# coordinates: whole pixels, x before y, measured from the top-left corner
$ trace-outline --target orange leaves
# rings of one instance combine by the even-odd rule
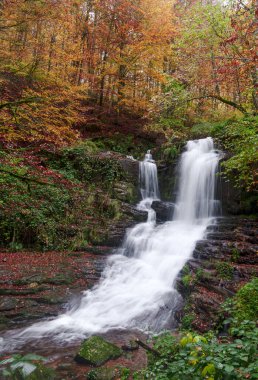
[[[106,103],[110,107],[118,107],[122,104],[139,104],[138,110],[149,101],[151,97],[160,91],[160,85],[164,81],[163,68],[164,57],[169,53],[171,39],[175,31],[172,24],[173,2],[169,0],[162,0],[158,2],[153,0],[63,0],[27,1],[19,0],[16,2],[6,1],[2,11],[3,15],[3,26],[6,27],[4,43],[0,52],[5,59],[2,68],[9,70],[11,62],[12,69],[25,75],[29,75],[32,80],[43,75],[48,80],[52,78],[77,86],[85,85],[88,92],[101,105]],[[125,94],[129,99],[124,99]],[[0,20],[0,32],[2,25]]]
[[[58,146],[70,143],[76,140],[78,133],[71,128],[73,124],[79,117],[80,97],[74,92],[58,86],[48,88],[44,88],[41,82],[41,88],[37,90],[32,89],[28,87],[23,89],[22,95],[22,99],[33,99],[33,96],[37,96],[41,101],[24,103],[16,105],[15,100],[10,100],[10,106],[2,111],[0,118],[1,123],[0,132],[0,138],[4,143],[27,144],[53,144]],[[17,82],[20,79],[16,77]]]

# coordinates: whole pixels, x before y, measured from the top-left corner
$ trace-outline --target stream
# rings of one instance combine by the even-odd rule
[[[197,241],[203,239],[207,226],[213,223],[218,202],[214,198],[217,166],[220,158],[220,152],[214,149],[212,138],[207,138],[194,141],[189,141],[179,163],[179,185],[174,214],[169,221],[161,225],[156,224],[156,213],[151,207],[152,201],[160,199],[158,182],[157,167],[149,151],[140,165],[140,182],[142,201],[137,205],[138,209],[148,211],[148,218],[146,222],[138,224],[127,232],[123,244],[114,255],[109,257],[99,283],[90,290],[83,292],[81,299],[66,312],[51,320],[36,323],[25,329],[8,332],[3,336],[0,347],[3,352],[15,350],[31,342],[43,342],[47,339],[58,344],[66,344],[70,345],[79,340],[96,333],[106,333],[111,330],[136,330],[156,332],[173,325],[175,308],[181,298],[175,287],[175,281],[180,271],[192,254]]]

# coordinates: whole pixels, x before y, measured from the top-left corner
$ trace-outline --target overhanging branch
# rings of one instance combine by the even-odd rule
[[[218,95],[214,95],[210,94],[211,95],[200,96],[202,97],[197,97],[189,99],[187,99],[187,103],[188,102],[195,100],[199,100],[208,98],[212,98],[217,100],[232,107],[237,109],[244,114],[248,114],[247,110],[241,105],[234,102],[228,99],[226,99]]]

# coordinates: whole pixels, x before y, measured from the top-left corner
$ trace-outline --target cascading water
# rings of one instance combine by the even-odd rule
[[[140,165],[140,179],[142,200],[137,207],[148,212],[148,222],[138,224],[128,232],[120,254],[110,257],[99,284],[91,290],[84,292],[80,304],[52,321],[37,323],[22,331],[15,339],[23,341],[29,339],[50,335],[54,338],[69,341],[96,333],[104,332],[113,328],[135,328],[154,330],[164,328],[177,301],[178,294],[173,286],[176,278],[185,263],[190,257],[198,240],[202,239],[206,228],[213,214],[215,178],[216,169],[219,159],[219,153],[214,150],[212,138],[188,142],[185,153],[181,156],[180,169],[180,180],[179,189],[174,220],[157,226],[155,219],[155,213],[151,206],[152,201],[159,198],[159,194],[156,165],[149,151]]]
[[[153,161],[152,156],[149,150],[145,156],[145,157],[144,161],[140,162],[140,173],[139,177],[140,181],[140,188],[142,199],[143,200],[150,198],[153,202],[154,199],[159,199],[159,191],[158,182],[157,167],[154,160]]]
[[[215,177],[219,156],[218,152],[214,150],[213,141],[211,138],[207,138],[194,141],[188,141],[186,148],[187,148],[186,152],[182,154],[180,165],[180,179],[179,192],[176,204],[174,219],[187,221],[194,224],[197,220],[212,217],[219,201],[214,200],[215,184]]]

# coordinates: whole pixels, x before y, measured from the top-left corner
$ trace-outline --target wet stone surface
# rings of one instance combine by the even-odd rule
[[[35,322],[51,319],[67,310],[68,304],[73,305],[79,301],[82,291],[89,289],[97,283],[100,277],[111,249],[103,247],[92,247],[92,252],[96,250],[96,254],[85,252],[22,252],[16,253],[0,252],[0,336],[6,337],[6,333],[19,332],[20,328],[26,327]],[[27,342],[24,346],[19,346],[15,351],[23,354],[34,353],[47,357],[46,365],[56,371],[57,379],[78,380],[87,379],[87,374],[94,368],[90,365],[76,363],[74,359],[82,343],[81,339],[70,344],[52,341],[51,337],[46,337],[39,340]],[[137,338],[146,341],[147,337],[142,333],[135,331],[111,331],[103,335],[104,339],[118,346],[122,354],[120,358],[108,360],[100,369],[98,373],[99,378],[113,373],[112,378],[120,379],[121,368],[129,369],[131,380],[133,372],[146,366],[147,356],[143,348],[135,349],[134,343]],[[5,352],[3,356],[7,356],[15,352]],[[128,351],[127,347],[134,348]]]
[[[72,299],[79,296],[82,291],[89,289],[99,280],[107,258],[106,253],[102,246],[101,253],[96,255],[84,252],[78,252],[74,253],[66,252],[21,252],[17,253],[3,252],[0,253],[0,272],[1,276],[0,287],[0,307],[1,315],[5,318],[5,322],[0,324],[1,331],[10,328],[14,328],[24,323],[51,316],[54,316],[61,312]]]
[[[207,331],[215,325],[217,320],[219,307],[228,297],[232,297],[238,289],[258,274],[258,249],[257,230],[258,220],[242,217],[235,217],[218,218],[215,224],[208,226],[206,234],[206,239],[197,242],[192,259],[187,262],[187,274],[182,271],[177,283],[178,291],[184,296],[187,312],[183,311],[178,318],[179,322],[186,314],[193,319],[192,326],[202,332]]]

